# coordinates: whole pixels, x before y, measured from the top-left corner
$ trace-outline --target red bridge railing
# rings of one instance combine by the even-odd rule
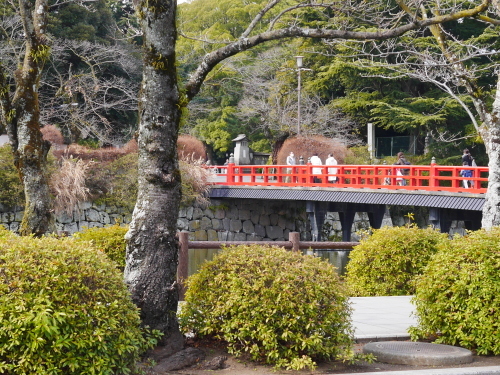
[[[418,190],[481,193],[485,193],[487,188],[488,174],[488,167],[441,166],[436,164],[426,165],[339,165],[335,166],[299,165],[294,166],[282,165],[240,165],[230,164],[222,166],[209,166],[214,172],[213,183],[217,185],[239,186],[320,187],[382,189],[401,190]],[[462,177],[460,171],[464,169],[472,170],[472,177]],[[336,177],[336,182],[330,181]],[[463,185],[465,179],[468,185]]]

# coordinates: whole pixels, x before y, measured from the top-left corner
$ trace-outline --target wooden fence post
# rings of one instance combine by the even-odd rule
[[[179,285],[179,299],[180,301],[184,300],[185,292],[186,292],[185,281],[187,279],[188,275],[189,254],[188,252],[189,232],[179,232],[179,242],[180,246],[178,263],[177,276],[177,281]]]
[[[300,233],[298,232],[289,232],[289,241],[292,242],[292,251],[300,251],[300,243],[299,245],[300,239]]]

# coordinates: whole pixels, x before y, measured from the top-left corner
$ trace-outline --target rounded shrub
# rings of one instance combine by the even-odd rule
[[[117,224],[116,225],[100,228],[97,227],[86,229],[80,232],[75,233],[73,236],[76,241],[89,241],[94,247],[103,252],[113,261],[114,261],[119,269],[123,271],[125,267],[126,255],[126,246],[125,235],[128,231],[128,227],[122,227]]]
[[[4,235],[0,229],[0,327],[0,373],[13,375],[30,374],[44,375],[117,374],[130,374],[140,353],[156,344],[157,333],[141,330],[138,310],[131,300],[121,274],[113,263],[102,253],[89,247],[87,243],[74,241],[70,238],[58,239],[49,237],[40,239]]]
[[[359,245],[354,247],[350,254],[350,259],[346,267],[346,282],[353,296],[386,296],[409,295],[413,294],[415,290],[415,277],[421,273],[433,254],[437,252],[439,244],[447,241],[447,235],[430,228],[421,229],[413,225],[401,227],[384,227],[373,231],[371,235],[362,238]]]
[[[500,228],[496,227],[490,231],[482,230],[470,233],[464,237],[457,237],[447,243],[441,244],[440,250],[428,264],[422,276],[418,278],[414,302],[418,319],[418,327],[412,327],[410,332],[413,339],[426,338],[437,338],[436,343],[455,345],[475,350],[479,354],[500,354],[500,322],[499,318],[500,304]]]
[[[351,308],[348,301],[348,295],[333,266],[321,259],[280,248],[257,245],[246,245],[224,249],[212,261],[204,263],[199,272],[191,276],[187,281],[188,288],[185,303],[182,307],[179,318],[183,331],[195,333],[198,337],[208,337],[223,340],[228,344],[228,350],[237,356],[247,352],[252,359],[291,369],[314,368],[316,360],[346,356],[353,346],[353,331],[350,319]]]

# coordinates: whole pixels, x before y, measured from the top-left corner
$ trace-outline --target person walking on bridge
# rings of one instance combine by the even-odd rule
[[[321,160],[319,157],[317,152],[316,151],[310,159],[311,164],[314,165],[322,165],[322,161]],[[312,168],[312,174],[317,175],[321,175],[322,173],[322,168]],[[315,176],[314,177],[314,182],[319,183],[317,182],[321,183],[322,181],[321,179]]]
[[[337,176],[336,176],[338,169],[336,168],[328,168],[328,181],[331,183],[336,183],[337,181]],[[338,164],[336,159],[335,158],[331,152],[329,155],[328,153],[328,157],[325,162],[325,165],[336,165]]]
[[[408,175],[410,170],[407,168],[397,168],[396,170],[396,174],[398,177],[396,178],[397,184],[401,186],[405,186],[406,185],[406,181],[403,177],[403,176]],[[398,152],[397,157],[398,158],[396,162],[395,161],[395,165],[409,165],[411,164],[405,157],[403,152]]]

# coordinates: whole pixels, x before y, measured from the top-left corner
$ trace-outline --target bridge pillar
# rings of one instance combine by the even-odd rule
[[[479,230],[481,227],[482,213],[481,211],[463,210],[442,208],[430,207],[429,210],[429,220],[435,228],[439,230],[444,233],[449,233],[451,226],[452,220],[464,221],[465,228],[469,230]]]
[[[371,228],[379,229],[381,227],[385,213],[386,205],[376,204],[345,203],[335,203],[331,202],[329,206],[329,212],[338,212],[342,228],[342,241],[351,242],[352,228],[352,224],[353,224],[356,212],[367,212]]]
[[[328,206],[326,202],[312,201],[306,201],[306,211],[308,215],[309,221],[311,225],[311,233],[314,241],[321,241],[321,231],[324,223],[325,217],[328,211]]]

